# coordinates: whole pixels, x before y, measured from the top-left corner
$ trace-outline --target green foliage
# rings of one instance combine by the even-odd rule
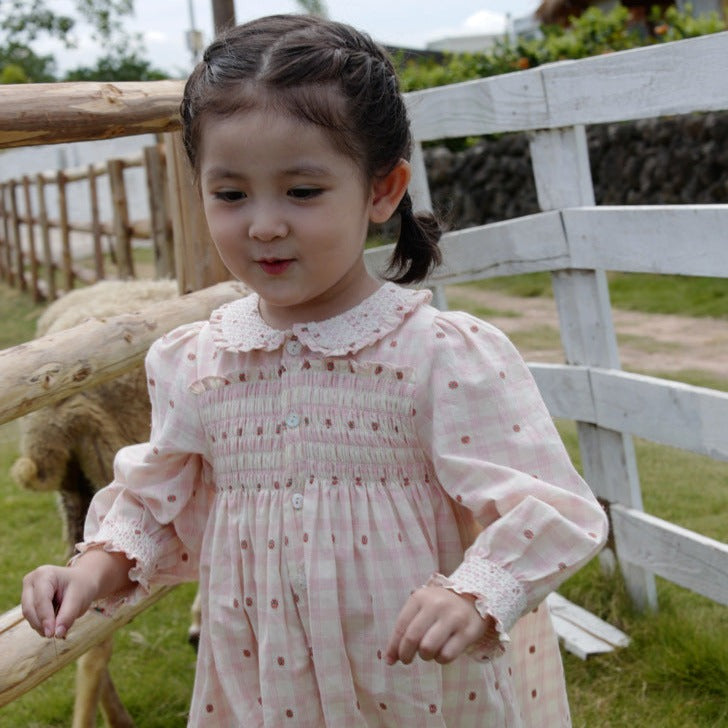
[[[400,77],[403,90],[410,91],[459,82],[526,69],[556,61],[581,58],[723,31],[727,25],[714,14],[693,18],[690,6],[681,11],[671,7],[664,11],[654,7],[646,24],[637,24],[632,21],[630,11],[620,4],[606,12],[593,6],[577,18],[573,18],[570,27],[546,26],[542,28],[543,39],[519,39],[514,43],[506,41],[498,42],[491,51],[480,53],[447,54],[444,64],[431,58],[409,60],[405,63],[399,62]]]
[[[109,54],[99,59],[94,67],[80,67],[69,72],[65,76],[64,80],[69,81],[141,81],[160,80],[168,77],[164,71],[153,68],[148,60],[141,57],[133,50],[129,55],[119,54]]]
[[[49,82],[55,80],[55,62],[52,56],[48,55],[43,56],[37,55],[30,47],[14,41],[4,44],[0,43],[0,76],[3,83]]]

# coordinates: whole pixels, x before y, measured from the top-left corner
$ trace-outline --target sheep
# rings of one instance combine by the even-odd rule
[[[57,491],[70,556],[76,543],[82,540],[85,515],[94,492],[109,483],[113,476],[113,457],[120,447],[148,440],[151,414],[143,365],[111,381],[73,395],[64,400],[26,415],[20,422],[20,456],[12,466],[11,475],[20,486],[38,491]],[[82,289],[74,290],[50,305],[38,320],[37,337],[75,326],[90,317],[101,318],[135,310],[177,296],[176,282],[167,281],[104,281]],[[95,726],[98,706],[110,728],[130,728],[133,722],[118,696],[108,671],[113,642],[109,639],[91,649],[78,660],[73,728],[90,728]]]

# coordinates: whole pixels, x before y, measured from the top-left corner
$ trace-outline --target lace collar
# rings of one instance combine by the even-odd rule
[[[374,293],[356,306],[342,314],[322,321],[296,324],[289,330],[272,329],[260,316],[258,305],[259,297],[254,293],[246,297],[223,305],[211,314],[210,323],[213,339],[219,349],[235,353],[255,350],[272,351],[280,347],[288,337],[294,336],[311,350],[328,355],[337,356],[354,353],[376,342],[396,329],[407,315],[421,305],[430,301],[432,295],[429,290],[413,290],[402,288],[392,283],[385,283]]]

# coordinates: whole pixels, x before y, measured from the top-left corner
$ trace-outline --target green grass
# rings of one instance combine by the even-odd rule
[[[632,609],[619,576],[602,574],[595,560],[571,578],[561,590],[564,595],[626,631],[633,641],[628,648],[582,661],[565,652],[564,661],[575,728],[623,728],[627,726],[654,726],[658,728],[725,728],[728,724],[728,609],[658,578],[659,613],[642,615]],[[141,728],[175,728],[183,725],[193,679],[194,654],[186,642],[189,609],[195,586],[185,584],[117,633],[111,671],[123,700]],[[639,440],[635,444],[646,511],[721,541],[728,540],[728,464]],[[0,503],[6,526],[0,530],[0,612],[18,604],[22,575],[41,562],[63,562],[65,548],[53,495],[23,492],[9,481],[8,471],[17,454],[15,422],[0,428]],[[69,666],[23,697],[0,710],[0,728],[54,728],[69,725],[72,710],[74,667]],[[31,337],[40,307],[0,285],[0,308],[5,322],[0,333],[3,348]],[[728,391],[728,380],[695,372],[682,372],[669,376],[682,381]],[[575,424],[559,421],[559,430],[577,466],[579,459]],[[537,275],[519,283],[520,291],[537,291],[539,283]],[[553,332],[540,331],[527,335],[553,337]],[[549,282],[545,276],[542,294],[548,294]]]
[[[728,318],[728,279],[682,276],[627,273],[610,273],[608,277],[611,302],[616,308],[654,313],[674,314],[703,317]],[[532,297],[553,295],[550,274],[546,272],[481,280],[468,284],[487,290],[496,290],[510,295]]]

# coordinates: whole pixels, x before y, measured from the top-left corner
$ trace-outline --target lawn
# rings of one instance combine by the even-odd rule
[[[595,560],[566,583],[561,593],[625,630],[633,640],[629,648],[583,661],[565,653],[565,665],[575,727],[580,728],[623,728],[629,726],[716,728],[728,726],[728,609],[659,579],[660,611],[656,614],[638,614],[630,606],[619,577],[602,574]],[[193,680],[194,653],[185,640],[194,586],[185,584],[118,633],[111,672],[125,704],[141,728],[174,728],[185,725],[185,714]],[[728,541],[728,464],[638,440],[636,447],[646,511],[722,541]],[[8,478],[8,471],[17,454],[17,424],[0,426],[0,502],[6,525],[0,532],[0,612],[17,605],[22,575],[41,562],[63,562],[65,548],[53,495],[22,492]],[[46,728],[68,726],[72,709],[74,668],[69,666],[27,695],[0,710],[0,728]],[[0,346],[6,347],[30,337],[41,309],[26,298],[0,286],[0,309],[4,322],[0,335]],[[559,421],[560,433],[578,466],[579,457],[574,424]],[[514,282],[521,287],[521,295],[541,295],[548,291],[533,276]],[[689,377],[696,384],[728,390],[728,381],[696,372]],[[728,300],[724,300],[710,315],[728,317]],[[638,302],[645,285],[635,280],[635,290],[628,297]],[[701,297],[693,292],[684,298],[696,301]]]

